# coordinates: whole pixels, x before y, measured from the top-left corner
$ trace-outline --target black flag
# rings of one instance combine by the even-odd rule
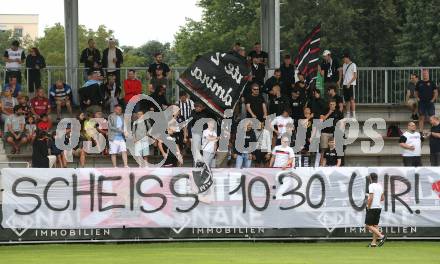
[[[300,46],[299,49],[298,54],[295,59],[294,63],[299,73],[303,74],[305,78],[309,77],[310,79],[315,77],[317,68],[319,61],[320,49],[321,25],[320,22],[308,35]]]
[[[234,54],[215,52],[217,53],[209,53],[199,57],[190,67],[183,72],[177,82],[180,86],[189,92],[193,96],[199,99],[208,107],[216,113],[223,117],[225,109],[234,109],[242,93],[247,82],[250,70],[247,66],[244,58]]]
[[[199,161],[200,162],[196,162],[195,170],[192,171],[193,177],[194,182],[197,188],[198,193],[200,193],[204,192],[210,188],[210,187],[213,183],[213,177],[212,172],[210,168],[205,162]]]

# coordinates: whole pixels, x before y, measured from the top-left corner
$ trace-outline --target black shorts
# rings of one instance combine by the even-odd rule
[[[343,88],[343,92],[344,102],[347,102],[353,99],[354,99],[354,85],[348,86],[344,85]]]
[[[378,225],[379,223],[381,211],[381,209],[377,208],[373,208],[375,209],[367,209],[366,211],[365,224],[371,226]]]

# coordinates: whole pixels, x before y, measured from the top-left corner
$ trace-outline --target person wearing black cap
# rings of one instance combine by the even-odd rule
[[[356,84],[357,78],[357,67],[355,63],[351,59],[350,55],[347,53],[345,53],[343,58],[344,62],[342,71],[343,75],[343,95],[346,106],[347,118],[356,118],[355,111],[355,101],[354,92]]]
[[[21,43],[17,40],[13,40],[11,44],[11,48],[5,50],[3,58],[5,63],[6,72],[5,79],[5,83],[9,83],[10,78],[14,75],[17,79],[17,83],[21,84],[21,74],[20,70],[21,66],[25,61],[26,57],[23,49],[19,47]]]
[[[333,86],[340,87],[340,83],[342,75],[342,68],[340,68],[340,64],[339,64],[338,60],[333,59],[331,53],[328,49],[323,52],[323,57],[324,59],[320,66],[321,66],[321,73],[324,77],[324,84],[327,91],[328,87]]]

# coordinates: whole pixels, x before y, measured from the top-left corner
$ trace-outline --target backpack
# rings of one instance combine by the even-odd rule
[[[387,130],[387,137],[400,137],[402,135],[402,131],[400,129],[397,125],[390,125]]]

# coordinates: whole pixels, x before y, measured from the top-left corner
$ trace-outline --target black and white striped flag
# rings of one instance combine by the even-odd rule
[[[320,22],[308,35],[300,46],[299,50],[294,62],[299,73],[303,74],[305,78],[309,78],[311,79],[316,76],[317,67],[319,62],[320,50],[321,25]]]

